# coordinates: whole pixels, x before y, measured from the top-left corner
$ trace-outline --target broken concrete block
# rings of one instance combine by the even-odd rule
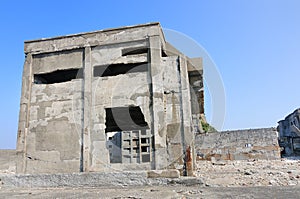
[[[178,170],[174,169],[170,170],[153,170],[147,171],[147,177],[150,178],[179,178],[180,176],[180,172]]]

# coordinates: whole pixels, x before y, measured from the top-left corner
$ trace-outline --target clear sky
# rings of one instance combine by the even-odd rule
[[[24,40],[29,40],[103,29],[159,21],[163,27],[181,32],[192,38],[205,48],[215,63],[223,80],[226,96],[226,116],[223,130],[229,129],[252,128],[276,126],[278,121],[300,106],[299,74],[300,68],[300,1],[296,0],[220,0],[160,1],[156,0],[148,1],[60,1],[56,0],[46,1],[29,1],[0,1],[0,44],[1,71],[0,86],[2,94],[0,100],[0,148],[15,148],[21,88],[21,79],[24,59],[23,46]]]

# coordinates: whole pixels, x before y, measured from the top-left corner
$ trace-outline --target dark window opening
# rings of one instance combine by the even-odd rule
[[[149,129],[149,127],[140,108],[141,107],[132,106],[128,107],[124,107],[106,108],[106,124],[105,122],[106,127],[105,131],[108,132],[123,131],[134,130]]]
[[[141,142],[142,144],[146,144],[149,143],[149,138],[141,138]]]
[[[141,149],[142,152],[151,152],[149,150],[149,146],[142,146]]]
[[[134,63],[132,64],[115,64],[100,66],[95,66],[94,69],[94,77],[99,77],[114,76],[122,74],[131,73],[143,72],[147,72],[148,68],[148,64],[146,63]]]
[[[138,47],[134,48],[130,48],[124,49],[122,51],[122,56],[133,55],[143,54],[148,53],[148,48],[144,47]]]
[[[164,50],[162,50],[161,53],[162,57],[168,57],[168,56]]]
[[[83,78],[83,73],[82,69],[70,69],[66,70],[58,70],[53,72],[40,74],[35,74],[34,77],[34,83],[37,84],[47,84],[60,83],[70,81],[73,79],[79,79]]]

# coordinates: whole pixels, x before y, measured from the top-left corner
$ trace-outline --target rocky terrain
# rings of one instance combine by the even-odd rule
[[[289,198],[287,199],[299,198],[300,190],[298,186],[276,187],[277,186],[255,187],[208,187],[186,186],[140,186],[138,187],[110,187],[88,188],[83,187],[73,188],[52,188],[10,189],[0,189],[0,198],[3,199],[9,198],[20,199],[28,198],[33,199],[47,198],[64,199],[86,198],[117,199],[188,199],[193,198],[202,199],[215,199],[219,198],[224,199],[230,198],[245,199],[255,198],[255,199],[278,198]]]
[[[267,161],[269,160],[228,161],[198,161],[195,175],[203,180],[204,184],[194,185],[165,185],[131,186],[111,186],[89,187],[32,187],[28,188],[22,187],[9,187],[1,186],[0,180],[0,198],[112,198],[117,199],[164,198],[178,198],[182,199],[195,198],[299,198],[300,192],[300,159],[291,158],[293,159],[286,159]],[[13,170],[2,170],[2,174],[7,175],[12,174]]]
[[[294,158],[287,159],[283,158],[280,160],[258,160],[236,161],[197,161],[197,170],[195,175],[202,178],[206,185],[215,187],[218,186],[230,187],[261,186],[289,186],[300,185],[300,159]]]

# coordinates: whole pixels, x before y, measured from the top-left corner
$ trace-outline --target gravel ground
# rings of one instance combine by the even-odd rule
[[[270,161],[266,160],[257,160],[239,161],[217,162],[213,163],[209,161],[197,161],[197,167],[196,176],[201,177],[206,184],[206,186],[214,186],[233,187],[266,186],[289,186],[300,185],[300,160],[296,159],[283,159],[279,160],[274,160]]]
[[[192,198],[278,198],[300,198],[300,159],[292,159],[271,160],[273,161],[263,160],[233,161],[221,162],[198,161],[195,175],[203,179],[205,186],[182,186],[178,185],[168,186],[139,186],[109,187],[98,187],[96,188],[86,187],[66,188],[68,187],[48,188],[18,188],[0,187],[0,198],[74,198],[95,198],[134,199],[141,198],[145,199],[149,198],[153,199],[158,198],[179,198],[183,199]],[[12,173],[8,171],[3,173]]]
[[[141,187],[129,187],[117,188],[113,187],[99,188],[60,188],[38,189],[0,189],[0,198],[18,199],[25,198],[39,199],[42,198],[70,199],[81,198],[101,198],[124,199],[164,199],[162,198],[171,199],[206,198],[210,199],[219,198],[225,199],[226,198],[242,198],[240,199],[255,198],[263,199],[270,198],[289,198],[287,199],[299,198],[300,194],[300,187],[296,186],[278,187],[274,186],[258,187],[199,187],[191,186],[193,187],[171,186],[145,186]]]

